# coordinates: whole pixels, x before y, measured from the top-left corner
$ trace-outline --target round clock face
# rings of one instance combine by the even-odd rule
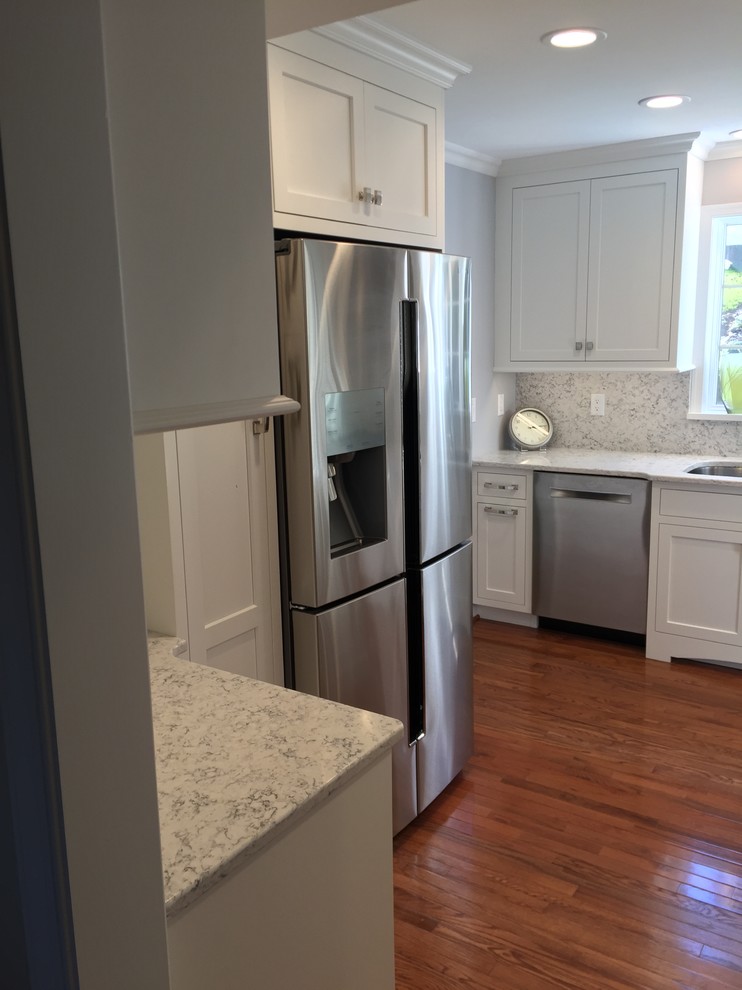
[[[510,420],[509,427],[510,436],[518,447],[529,450],[538,449],[545,446],[552,439],[553,429],[551,421],[545,413],[537,409],[525,408],[515,412]]]

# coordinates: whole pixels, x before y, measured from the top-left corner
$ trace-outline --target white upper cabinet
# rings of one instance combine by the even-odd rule
[[[274,225],[277,229],[436,248],[443,248],[444,192],[443,91],[441,87],[309,31],[268,44],[269,93],[273,184]]]
[[[356,222],[362,220],[362,209],[357,195],[360,188],[359,167],[364,158],[364,83],[357,78],[269,44],[268,52],[274,197],[274,205],[276,213],[318,216],[341,222]]]
[[[497,370],[600,369],[688,369],[691,365],[698,221],[703,163],[688,153],[693,135],[671,145],[661,144],[654,158],[647,142],[592,151],[606,157],[624,150],[624,159],[586,164],[589,152],[562,154],[507,163],[497,181],[495,363]],[[646,157],[637,158],[638,145]],[[569,167],[552,167],[567,162]]]
[[[147,432],[292,411],[298,405],[282,396],[280,387],[271,204],[264,17],[262,4],[198,0],[105,0],[102,4],[108,111],[134,431]]]

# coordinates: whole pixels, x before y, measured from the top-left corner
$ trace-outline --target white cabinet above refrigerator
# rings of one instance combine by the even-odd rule
[[[210,4],[197,0],[162,0],[154,5],[143,0],[104,0],[102,5],[107,97],[133,422],[135,432],[150,432],[292,412],[298,405],[280,394],[271,207],[263,4]]]

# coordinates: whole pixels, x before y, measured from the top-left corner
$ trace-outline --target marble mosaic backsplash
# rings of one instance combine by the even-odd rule
[[[679,374],[606,372],[586,373],[543,373],[520,373],[516,375],[516,407],[533,406],[543,409],[552,419],[554,426],[554,446],[574,448],[692,454],[742,455],[742,422],[687,420],[690,372]],[[592,393],[605,394],[605,416],[590,416],[590,398]]]

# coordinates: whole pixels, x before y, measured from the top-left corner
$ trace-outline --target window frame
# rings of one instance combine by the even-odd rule
[[[691,375],[688,419],[707,419],[734,422],[742,422],[742,414],[728,414],[723,405],[709,400],[709,396],[716,396],[718,376],[718,340],[722,287],[721,237],[718,231],[726,228],[730,219],[735,217],[742,224],[742,202],[702,206],[700,218],[698,275],[694,351],[695,368]],[[719,221],[725,224],[720,228]]]

